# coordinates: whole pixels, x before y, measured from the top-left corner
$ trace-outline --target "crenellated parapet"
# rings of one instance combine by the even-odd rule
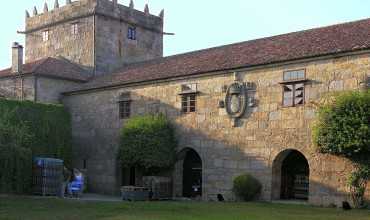
[[[66,0],[65,5],[60,5],[58,0],[55,0],[53,9],[50,8],[47,3],[44,4],[43,13],[39,12],[36,6],[34,7],[32,17],[28,11],[26,11],[26,33],[30,33],[36,31],[58,24],[65,22],[69,22],[73,20],[96,15],[118,20],[143,28],[154,29],[159,32],[163,32],[163,23],[164,13],[162,9],[158,16],[150,14],[148,5],[146,3],[144,10],[140,11],[135,9],[133,0],[131,0],[128,6],[123,5],[118,3],[117,0],[80,0],[76,1]]]
[[[128,6],[120,4],[118,0],[78,0],[73,1],[69,0],[55,0],[52,5],[45,3],[41,9],[34,7],[32,15],[26,10],[26,30],[18,32],[25,34],[26,40],[26,48],[25,53],[26,63],[44,58],[60,56],[78,64],[97,75],[109,72],[131,63],[140,62],[161,57],[163,56],[163,33],[164,13],[163,9],[158,15],[151,14],[149,7],[147,3],[141,12],[135,9],[133,0],[127,0]]]

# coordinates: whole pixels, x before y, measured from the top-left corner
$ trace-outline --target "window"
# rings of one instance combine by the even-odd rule
[[[129,27],[128,29],[127,38],[131,40],[136,40],[136,28],[134,27]]]
[[[182,106],[181,108],[183,113],[188,113],[197,111],[196,110],[196,94],[183,94],[182,97]]]
[[[84,159],[83,162],[83,169],[87,169],[87,159]]]
[[[130,117],[131,113],[131,104],[130,93],[124,93],[120,95],[120,99],[118,103],[119,103],[119,118],[121,119],[125,119]]]
[[[283,84],[283,106],[288,107],[292,106],[303,105],[304,103],[305,82],[307,81],[305,77],[305,70],[296,70],[292,71],[288,71],[284,72],[283,79],[284,81],[280,84]]]
[[[120,101],[119,104],[119,113],[120,119],[125,119],[130,117],[131,107],[130,109],[131,105],[131,101]]]
[[[284,75],[283,80],[286,81],[292,81],[305,79],[305,70],[296,70],[294,71],[288,71],[284,72]]]
[[[78,23],[74,23],[72,24],[71,25],[71,31],[72,35],[78,35],[78,31],[80,30],[78,30],[79,26],[78,28]]]
[[[304,104],[304,83],[297,83],[295,84],[287,84],[282,87],[284,88],[283,95],[283,106],[287,106],[285,107],[300,105]]]
[[[46,30],[42,32],[42,38],[43,42],[45,42],[49,40],[49,30]]]

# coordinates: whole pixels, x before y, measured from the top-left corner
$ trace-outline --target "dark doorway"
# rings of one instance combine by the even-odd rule
[[[281,199],[287,199],[308,200],[309,190],[309,165],[307,160],[302,153],[295,150],[292,150],[286,157],[282,162],[281,173],[281,196],[280,194]]]
[[[122,168],[122,176],[121,185],[124,186],[136,186],[137,180],[136,182],[137,175],[137,171],[135,167],[131,167],[129,168]]]
[[[197,197],[202,195],[202,162],[200,156],[194,150],[190,149],[191,150],[188,150],[184,159],[183,168],[183,196],[186,197],[192,198]]]

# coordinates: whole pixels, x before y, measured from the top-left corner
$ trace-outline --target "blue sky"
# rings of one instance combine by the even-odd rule
[[[370,1],[360,0],[262,0],[255,1],[243,0],[225,0],[221,1],[209,0],[135,0],[135,8],[143,10],[145,3],[149,3],[151,13],[158,14],[163,7],[165,11],[165,32],[174,32],[176,36],[166,36],[164,44],[165,56],[216,46],[259,38],[317,27],[361,19],[370,17]],[[42,9],[45,0],[16,0],[12,1],[3,1],[0,10],[1,33],[0,38],[0,69],[10,66],[10,48],[12,42],[17,41],[24,44],[24,36],[15,32],[24,29],[25,10],[28,9],[32,13],[33,6],[37,6],[39,13]],[[51,9],[55,0],[47,0]],[[129,0],[118,0],[123,4],[128,5]],[[65,0],[58,0],[61,5],[65,5]]]

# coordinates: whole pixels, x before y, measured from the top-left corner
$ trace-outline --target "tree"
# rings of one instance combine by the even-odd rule
[[[153,175],[161,171],[161,170],[171,168],[175,161],[175,151],[177,144],[173,128],[168,120],[162,115],[147,115],[145,116],[140,116],[129,119],[121,131],[121,136],[119,154],[119,159],[123,167],[136,167],[144,171],[144,174]]]
[[[321,153],[327,153],[348,158],[356,164],[357,169],[350,175],[349,182],[354,202],[357,206],[363,205],[363,199],[367,183],[370,178],[370,97],[370,90],[359,92],[346,92],[334,95],[332,101],[320,107],[318,112],[319,116],[316,124],[313,129],[313,140]]]

